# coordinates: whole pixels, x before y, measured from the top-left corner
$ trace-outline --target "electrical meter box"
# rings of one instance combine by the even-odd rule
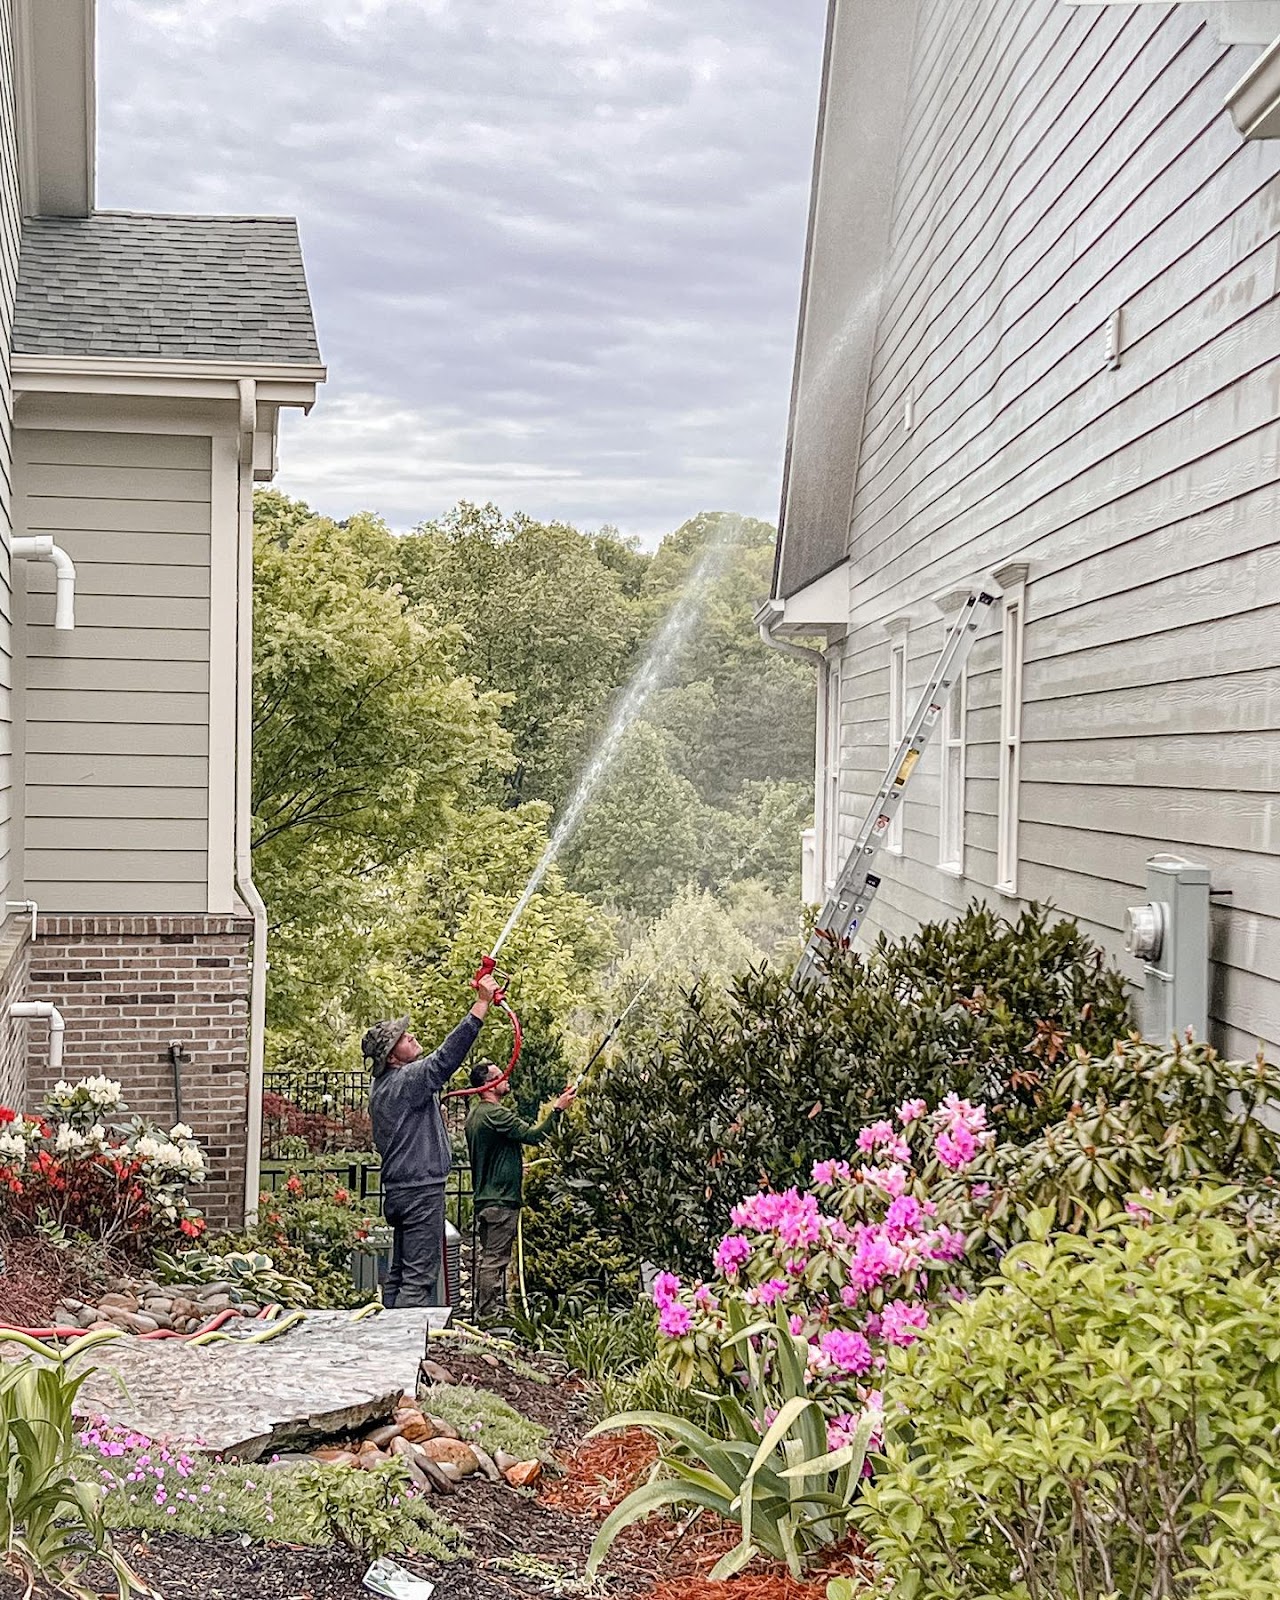
[[[1147,904],[1128,908],[1125,920],[1125,948],[1144,965],[1143,1034],[1150,1041],[1164,1044],[1190,1027],[1197,1039],[1206,1040],[1208,1032],[1210,952],[1210,869],[1172,855],[1158,855],[1147,860]]]

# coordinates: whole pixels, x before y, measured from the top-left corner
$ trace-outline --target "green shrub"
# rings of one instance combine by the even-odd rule
[[[1076,926],[1035,907],[1011,922],[976,904],[951,924],[925,926],[907,940],[880,939],[870,953],[836,953],[827,983],[797,992],[786,973],[764,968],[736,979],[727,994],[691,993],[679,1035],[602,1067],[556,1141],[557,1168],[544,1179],[544,1209],[583,1204],[600,1235],[628,1255],[696,1273],[732,1204],[765,1181],[779,1190],[806,1178],[814,1159],[848,1157],[856,1130],[918,1095],[935,1104],[950,1091],[987,1104],[991,1125],[1002,1135],[1028,1139],[1059,1112],[1052,1083],[1072,1044],[1102,1055],[1129,1027],[1124,979]]]
[[[625,1307],[635,1304],[641,1283],[634,1249],[619,1236],[617,1221],[598,1222],[591,1202],[571,1170],[545,1158],[528,1164],[522,1220],[526,1286],[530,1296],[548,1300],[558,1321],[577,1304]]]
[[[1275,1249],[1277,1239],[1271,1216],[1277,1192],[1274,1175],[1280,1168],[1280,1137],[1265,1119],[1265,1109],[1280,1102],[1280,1071],[1259,1056],[1250,1062],[1223,1062],[1207,1044],[1176,1040],[1167,1048],[1129,1039],[1096,1060],[1079,1053],[1059,1070],[1049,1089],[1049,1101],[1066,1111],[1024,1146],[1008,1143],[988,1147],[963,1177],[937,1183],[940,1200],[984,1181],[992,1189],[983,1227],[997,1250],[1026,1236],[1022,1221],[1029,1212],[1050,1208],[1057,1228],[1084,1231],[1102,1199],[1122,1207],[1127,1197],[1148,1190],[1172,1190],[1189,1183],[1234,1184],[1243,1190],[1234,1207],[1251,1260]]]
[[[211,1251],[271,1256],[274,1271],[291,1281],[290,1295],[320,1309],[358,1306],[369,1298],[356,1292],[351,1275],[351,1251],[379,1223],[374,1207],[366,1208],[328,1172],[314,1171],[304,1176],[292,1173],[281,1190],[261,1193],[259,1215],[253,1227],[243,1233],[209,1242]]]
[[[910,1348],[893,1352],[886,1380],[886,1444],[856,1517],[901,1600],[1250,1600],[1273,1596],[1280,1584],[1280,1548],[1274,1512],[1280,1497],[1280,1300],[1267,1271],[1249,1266],[1241,1236],[1224,1216],[1231,1190],[1188,1189],[1175,1199],[1150,1197],[1138,1215],[1104,1209],[1093,1237],[1050,1233],[1056,1218],[1047,1208],[1027,1219],[1031,1240],[1012,1249],[981,1294],[937,1319]]]

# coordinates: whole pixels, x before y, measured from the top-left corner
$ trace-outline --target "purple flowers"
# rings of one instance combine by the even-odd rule
[[[692,1326],[693,1312],[689,1307],[677,1301],[673,1301],[661,1307],[659,1318],[659,1330],[664,1338],[679,1338],[687,1334]]]
[[[859,1376],[870,1370],[873,1360],[870,1344],[861,1333],[833,1330],[823,1335],[819,1342],[822,1353],[831,1366],[841,1373]]]
[[[726,1277],[733,1278],[751,1257],[752,1248],[749,1240],[741,1234],[731,1234],[723,1238],[715,1253],[714,1261],[717,1272]]]

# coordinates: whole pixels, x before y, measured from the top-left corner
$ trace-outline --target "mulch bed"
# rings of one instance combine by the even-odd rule
[[[460,1383],[495,1392],[524,1417],[547,1428],[553,1452],[582,1435],[591,1424],[592,1389],[563,1364],[546,1355],[521,1352],[520,1361],[543,1375],[547,1381],[541,1382],[504,1365],[499,1357],[445,1336],[431,1339],[430,1355]],[[429,1397],[423,1402],[429,1407]]]

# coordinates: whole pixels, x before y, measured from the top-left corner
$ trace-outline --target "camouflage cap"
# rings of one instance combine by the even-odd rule
[[[411,1019],[406,1015],[398,1019],[380,1021],[367,1030],[361,1041],[363,1058],[372,1062],[372,1074],[377,1077],[387,1069],[391,1052],[409,1028]]]

